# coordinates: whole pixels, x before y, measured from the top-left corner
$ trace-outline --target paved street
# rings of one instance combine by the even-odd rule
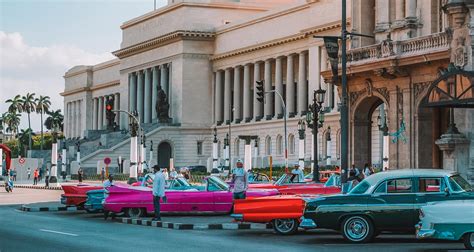
[[[1,205],[0,210],[0,251],[4,252],[15,251],[66,251],[99,251],[132,251],[140,247],[145,251],[164,251],[213,251],[347,251],[352,251],[356,248],[362,251],[431,251],[462,250],[464,246],[460,243],[416,240],[412,235],[403,235],[383,234],[370,244],[360,245],[352,245],[347,243],[335,232],[323,230],[303,232],[294,236],[278,236],[271,231],[255,230],[175,230],[135,225],[129,225],[110,221],[104,221],[101,214],[87,214],[83,212],[22,212],[18,210],[19,205]],[[59,192],[27,189],[20,189],[15,192],[19,195],[29,192],[36,195],[37,199],[44,201],[55,196]],[[14,193],[7,196],[3,191],[0,195],[0,202],[13,197]]]

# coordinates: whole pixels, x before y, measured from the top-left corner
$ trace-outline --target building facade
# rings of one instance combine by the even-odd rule
[[[182,1],[169,1],[168,5],[126,22],[121,26],[123,37],[121,48],[113,52],[117,59],[97,65],[74,67],[66,73],[64,95],[66,116],[65,131],[68,138],[86,138],[95,145],[100,134],[100,146],[81,158],[82,165],[94,167],[97,161],[107,156],[129,156],[129,141],[105,131],[105,102],[113,97],[114,105],[124,111],[137,111],[146,133],[146,144],[153,140],[154,161],[164,166],[170,165],[165,159],[173,158],[176,166],[199,164],[210,166],[212,157],[213,128],[216,128],[220,163],[224,158],[224,138],[230,146],[231,163],[244,156],[244,142],[238,138],[243,135],[257,135],[258,139],[251,142],[254,149],[254,167],[267,167],[271,158],[276,166],[284,163],[284,103],[288,114],[288,153],[291,162],[296,162],[301,150],[308,165],[315,158],[323,165],[338,165],[341,157],[340,144],[339,105],[341,101],[338,83],[331,83],[331,73],[322,39],[313,36],[340,35],[341,11],[340,1],[324,0],[233,1],[227,0],[186,0]],[[351,129],[349,161],[361,167],[366,163],[396,168],[417,167],[442,167],[441,152],[434,143],[446,128],[443,124],[447,109],[429,110],[419,109],[418,103],[424,96],[424,88],[437,77],[438,68],[447,66],[450,61],[449,51],[451,39],[444,29],[452,26],[449,14],[441,11],[448,1],[410,0],[348,0],[348,17],[346,21],[350,30],[375,37],[352,37],[349,41],[349,100]],[[319,130],[318,143],[318,157],[312,157],[313,146],[311,130],[306,130],[303,144],[298,144],[298,122],[305,117],[313,98],[313,92],[320,87],[325,90],[325,122]],[[158,123],[156,107],[158,89],[163,89],[169,103],[169,124]],[[257,100],[256,81],[263,81],[267,92],[264,104]],[[122,113],[114,120],[119,129],[128,130],[129,117]],[[384,136],[377,121],[387,122],[388,133],[399,137]],[[403,118],[405,130],[399,130]],[[437,125],[430,131],[425,130],[430,125]]]

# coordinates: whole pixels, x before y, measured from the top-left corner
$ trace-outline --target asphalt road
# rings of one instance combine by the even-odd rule
[[[110,221],[104,221],[100,214],[93,215],[80,212],[22,212],[18,210],[18,206],[7,205],[9,206],[0,206],[0,252],[21,251],[65,251],[69,252],[76,251],[226,251],[243,251],[247,252],[254,251],[373,251],[382,252],[397,251],[434,251],[463,250],[463,245],[459,243],[429,240],[418,241],[411,235],[401,235],[383,234],[369,244],[357,245],[348,244],[335,232],[321,230],[303,232],[294,236],[278,236],[271,231],[257,230],[174,230],[159,228],[124,224]]]

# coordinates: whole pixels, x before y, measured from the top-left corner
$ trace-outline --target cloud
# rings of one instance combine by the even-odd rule
[[[43,95],[51,96],[52,108],[64,111],[63,106],[63,98],[58,94],[64,90],[64,82],[63,75],[67,70],[76,65],[93,65],[113,58],[114,56],[108,52],[97,54],[91,53],[75,46],[63,45],[54,45],[43,47],[32,46],[25,42],[21,34],[16,32],[12,33],[7,33],[0,30],[0,113],[6,112],[8,105],[4,101],[13,97],[18,94],[23,95],[27,93],[35,93],[36,96]],[[40,116],[35,114],[31,118],[33,130],[40,130]],[[20,128],[28,128],[27,116],[23,114]]]

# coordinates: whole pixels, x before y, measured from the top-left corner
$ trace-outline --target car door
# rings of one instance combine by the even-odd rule
[[[368,200],[368,209],[374,220],[376,228],[383,230],[401,230],[414,228],[415,223],[414,222],[417,216],[417,214],[414,207],[415,199],[414,183],[413,178],[398,178],[384,181],[377,186]]]
[[[415,208],[418,209],[422,206],[429,202],[433,202],[446,200],[449,198],[444,191],[446,187],[446,184],[443,177],[420,177],[416,179],[417,184],[416,189],[417,189],[416,196]]]

